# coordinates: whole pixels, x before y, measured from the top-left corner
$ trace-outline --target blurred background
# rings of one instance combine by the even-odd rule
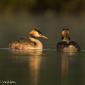
[[[64,26],[66,26],[70,28],[71,34],[71,38],[77,42],[79,42],[78,43],[82,49],[85,49],[85,44],[84,46],[85,41],[85,37],[84,39],[85,33],[85,0],[0,0],[0,46],[1,48],[5,48],[8,47],[8,44],[13,41],[21,38],[25,38],[26,34],[31,30],[33,26],[37,26],[43,34],[47,36],[49,38],[48,42],[47,40],[43,40],[45,45],[45,48],[56,48],[56,44],[60,39],[60,32]]]

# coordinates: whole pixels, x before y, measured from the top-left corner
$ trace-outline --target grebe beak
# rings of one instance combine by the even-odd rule
[[[48,39],[46,36],[42,35],[41,36],[42,38],[47,39]]]

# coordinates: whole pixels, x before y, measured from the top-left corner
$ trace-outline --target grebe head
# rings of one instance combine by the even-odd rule
[[[70,36],[70,32],[69,28],[65,27],[67,28],[63,28],[61,32],[61,37],[62,39],[66,39],[70,40],[69,34]]]
[[[42,38],[49,39],[41,33],[37,28],[34,28],[29,34],[29,36],[36,38]]]
[[[69,34],[69,29],[67,28],[63,28],[61,32],[61,36],[64,37],[68,37],[70,33]]]

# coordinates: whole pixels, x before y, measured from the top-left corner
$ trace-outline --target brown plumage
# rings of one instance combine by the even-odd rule
[[[29,41],[28,40],[22,41],[18,42],[20,41],[16,41],[9,44],[9,48],[17,50],[22,50],[35,49],[43,49],[43,43],[42,45],[41,41],[40,41],[36,38],[42,38],[49,39],[43,35],[38,29],[34,28],[28,35]]]

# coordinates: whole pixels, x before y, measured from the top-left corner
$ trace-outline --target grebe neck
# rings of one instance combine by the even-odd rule
[[[30,41],[34,43],[35,47],[39,48],[37,49],[42,49],[43,47],[42,43],[37,39],[34,37],[29,37]]]
[[[69,43],[70,41],[70,36],[69,38],[65,37],[64,38],[63,36],[62,41]]]

